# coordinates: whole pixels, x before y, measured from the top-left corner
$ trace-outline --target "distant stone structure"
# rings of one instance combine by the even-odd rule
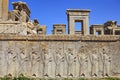
[[[108,21],[102,25],[98,25],[98,24],[90,26],[90,33],[89,30],[89,16],[90,10],[68,9],[66,13],[67,13],[68,21],[68,34],[66,34],[66,24],[54,24],[53,27],[53,34],[49,35],[46,34],[46,26],[42,25],[40,25],[38,20],[36,19],[35,18],[32,22],[30,19],[30,14],[31,12],[28,7],[26,3],[22,2],[13,2],[13,9],[12,11],[8,11],[8,0],[0,0],[0,77],[9,76],[13,77],[24,76],[36,78],[81,78],[86,77],[84,78],[99,77],[120,76],[120,27],[118,24],[117,26],[117,21]],[[78,31],[75,30],[75,23],[77,22],[81,23],[81,27],[82,29]]]

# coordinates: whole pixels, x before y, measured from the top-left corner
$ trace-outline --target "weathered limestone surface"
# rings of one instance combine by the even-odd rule
[[[10,33],[8,34],[12,33],[10,34],[14,33],[18,33],[22,32],[22,29],[26,28],[23,26],[25,25],[21,26],[22,25],[18,22],[14,22],[8,21],[1,21],[0,24],[0,33]],[[25,28],[23,28],[23,27],[24,27]]]
[[[40,25],[37,19],[33,19],[35,20],[33,22],[29,20],[30,18],[30,11],[26,3],[22,2],[14,2],[13,5],[13,11],[9,12],[9,17],[8,14],[8,0],[0,0],[0,77],[8,76],[13,77],[23,76],[38,78],[78,78],[83,77],[87,78],[96,77],[100,77],[119,76],[120,74],[120,35],[120,30],[118,26],[116,21],[109,21],[105,24],[99,27],[95,25],[89,29],[93,32],[89,35],[88,27],[89,21],[89,14],[90,10],[81,10],[77,9],[73,10],[69,9],[67,11],[68,20],[69,34],[66,34],[66,25],[64,24],[59,24],[53,25],[54,27],[53,34],[51,35],[46,35],[46,26],[44,26]],[[82,30],[77,32],[78,33],[81,35],[76,35],[76,31],[73,29],[75,28],[74,23],[77,22],[81,22],[82,26]],[[96,32],[99,32],[99,35],[96,36]]]
[[[68,29],[69,29],[68,33],[71,34],[75,34],[75,22],[81,22],[82,26],[82,34],[87,35],[89,35],[88,24],[89,26],[89,16],[90,10],[84,10],[74,9],[76,10],[72,9],[68,9],[66,13],[67,13],[68,21]]]
[[[2,18],[2,0],[0,0],[0,21]]]
[[[53,26],[54,30],[53,28],[53,34],[66,34],[66,25],[64,24],[54,24]]]
[[[0,0],[0,20],[4,20],[4,21],[8,20],[8,0]]]
[[[2,19],[6,21],[7,19],[8,21],[8,0],[2,0],[3,4],[2,2]]]
[[[116,36],[110,36],[107,38],[102,40],[102,36],[100,41],[96,40],[98,37],[91,36],[91,37],[95,37],[90,39],[86,37],[85,36],[82,40],[82,37],[77,40],[67,37],[69,38],[64,37],[64,40],[61,40],[61,37],[59,36],[52,38],[54,36],[49,36],[52,40],[47,39],[48,36],[31,36],[25,37],[27,36],[12,35],[8,35],[2,34],[4,35],[0,35],[0,61],[0,65],[1,71],[0,76],[2,77],[6,75],[18,76],[22,74],[29,77],[53,78],[60,77],[77,77],[75,78],[82,77],[97,77],[114,76],[120,73],[120,68],[119,70],[120,64],[119,65],[120,58],[119,60],[120,54],[120,37]],[[112,37],[113,40],[109,40],[109,37]],[[37,39],[33,38],[37,37]],[[45,38],[41,38],[41,37],[45,37]]]

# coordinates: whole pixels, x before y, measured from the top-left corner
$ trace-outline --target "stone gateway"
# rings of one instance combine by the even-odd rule
[[[90,28],[90,34],[89,31],[89,27],[88,29],[89,21],[89,16],[90,10],[86,9],[85,10],[75,9],[68,9],[66,13],[67,13],[68,21],[68,34],[66,34],[66,24],[54,24],[53,27],[54,27],[53,34],[49,35],[46,34],[46,26],[42,25],[40,25],[38,20],[34,19],[32,23],[30,20],[30,13],[31,13],[26,3],[22,2],[13,2],[13,10],[8,12],[8,0],[0,0],[0,77],[9,76],[14,77],[23,76],[37,78],[81,78],[86,77],[84,78],[99,77],[120,76],[120,62],[119,64],[120,58],[120,27],[118,24],[117,26],[117,21],[108,21],[102,25],[91,25]],[[75,28],[75,22],[78,22],[82,24],[82,28],[81,31],[76,31]]]

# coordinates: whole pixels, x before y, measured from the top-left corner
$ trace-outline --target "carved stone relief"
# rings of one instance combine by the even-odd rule
[[[35,42],[21,41],[23,42],[17,41],[13,41],[15,42],[9,41],[11,42],[4,42],[1,44],[5,44],[2,49],[3,50],[4,50],[0,55],[1,55],[6,58],[0,58],[0,60],[2,60],[6,61],[6,63],[2,63],[2,61],[0,61],[0,67],[6,65],[6,68],[4,68],[5,72],[2,74],[0,74],[0,76],[4,75],[15,76],[19,76],[21,75],[33,77],[50,78],[67,78],[77,77],[75,78],[82,77],[101,77],[110,76],[112,75],[112,71],[114,68],[114,66],[110,66],[113,64],[113,56],[117,55],[117,51],[114,55],[112,53],[116,51],[117,49],[115,50],[111,48],[117,47],[119,46],[114,46],[114,44],[97,43],[77,42],[49,42],[51,41],[45,42]],[[109,47],[109,45],[113,45],[113,47]],[[5,52],[4,56],[3,54]]]

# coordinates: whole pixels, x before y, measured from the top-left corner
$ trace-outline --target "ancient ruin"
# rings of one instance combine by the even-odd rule
[[[68,19],[68,34],[66,34],[66,24],[54,24],[53,27],[53,34],[49,35],[46,34],[46,26],[42,25],[40,25],[38,20],[34,19],[32,23],[30,19],[30,14],[31,12],[29,8],[26,3],[22,2],[13,2],[13,10],[11,11],[8,10],[8,0],[0,0],[0,77],[9,76],[14,77],[23,76],[38,78],[77,78],[86,77],[84,78],[99,77],[120,76],[120,27],[118,24],[117,26],[117,21],[108,21],[106,22],[102,25],[91,25],[89,30],[89,16],[90,10],[85,9],[81,10],[77,9],[68,9],[66,12]],[[75,22],[80,22],[82,27],[81,31],[76,31],[75,28]]]

